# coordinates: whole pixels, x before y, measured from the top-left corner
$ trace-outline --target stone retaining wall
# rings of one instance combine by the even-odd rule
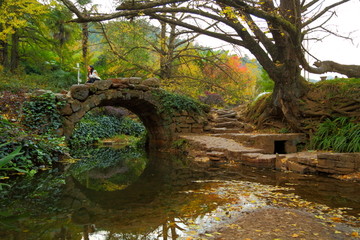
[[[360,172],[360,153],[312,153],[302,152],[294,154],[286,155],[281,155],[277,156],[276,161],[276,169],[284,170],[288,170],[301,173],[322,173],[342,175]]]

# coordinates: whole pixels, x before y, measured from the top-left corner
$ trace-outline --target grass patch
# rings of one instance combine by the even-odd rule
[[[320,124],[318,129],[314,135],[311,139],[310,145],[310,149],[321,150],[331,150],[337,152],[360,152],[360,124],[352,121],[350,118],[343,117],[339,117],[334,119],[327,119],[322,123]]]

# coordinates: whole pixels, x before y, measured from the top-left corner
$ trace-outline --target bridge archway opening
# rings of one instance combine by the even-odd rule
[[[111,99],[102,101],[85,112],[85,110],[80,116],[78,113],[78,118],[71,128],[72,130],[67,134],[69,138],[70,137],[77,123],[81,121],[85,114],[97,108],[106,107],[124,108],[125,109],[136,115],[144,126],[147,132],[146,147],[150,149],[156,149],[166,147],[173,138],[172,134],[168,127],[164,122],[164,120],[158,112],[156,106],[150,102],[143,99],[131,99],[127,100],[121,99]]]

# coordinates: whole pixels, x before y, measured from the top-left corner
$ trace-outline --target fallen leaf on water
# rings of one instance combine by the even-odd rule
[[[196,235],[198,233],[195,231],[188,231],[187,234],[192,235]]]
[[[218,221],[222,220],[218,217],[215,217],[213,218],[217,221]]]
[[[332,221],[336,222],[340,222],[343,220],[341,218],[337,217],[334,217],[330,218]]]

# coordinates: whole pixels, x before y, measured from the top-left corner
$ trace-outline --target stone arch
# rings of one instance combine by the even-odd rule
[[[148,131],[149,144],[151,148],[157,148],[166,146],[175,139],[179,133],[199,133],[203,131],[207,119],[203,116],[191,116],[185,110],[170,116],[159,112],[161,108],[161,104],[154,95],[152,91],[160,91],[158,79],[124,78],[119,79],[114,79],[99,81],[92,84],[87,84],[73,85],[67,94],[58,95],[58,99],[65,101],[65,105],[59,110],[63,117],[63,127],[60,132],[69,139],[72,134],[76,123],[80,121],[86,113],[94,108],[104,106],[114,106],[123,107],[129,110],[138,116]]]

